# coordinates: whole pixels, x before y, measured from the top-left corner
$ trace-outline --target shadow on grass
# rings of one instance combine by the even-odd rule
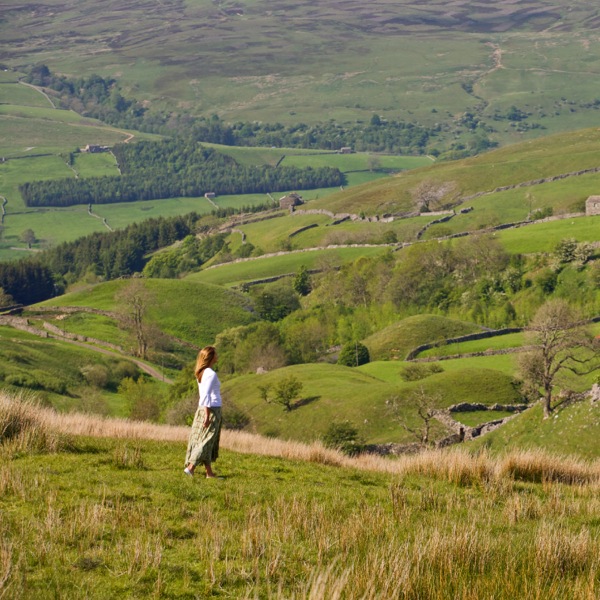
[[[310,397],[302,398],[297,401],[291,405],[290,410],[295,410],[302,407],[310,404],[320,399],[322,397],[320,396],[312,396]]]

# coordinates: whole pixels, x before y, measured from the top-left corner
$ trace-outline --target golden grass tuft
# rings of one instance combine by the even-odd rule
[[[429,450],[419,454],[402,456],[392,459],[375,455],[363,455],[349,457],[336,450],[325,448],[319,441],[310,444],[264,437],[246,432],[224,430],[221,439],[223,448],[236,452],[304,461],[333,466],[385,473],[402,477],[412,475],[429,477],[461,486],[482,485],[491,495],[508,493],[507,481],[519,480],[544,483],[587,484],[600,484],[600,461],[587,461],[572,457],[560,457],[541,450],[513,451],[499,457],[493,457],[484,451],[474,455],[463,447],[443,450]],[[162,425],[94,415],[73,413],[61,414],[49,409],[36,406],[25,398],[16,398],[0,392],[0,431],[15,431],[20,427],[18,435],[10,434],[20,441],[12,449],[58,450],[62,438],[56,434],[135,440],[169,441],[186,443],[190,432],[188,427]],[[122,446],[123,457],[113,457],[128,467],[143,463],[132,447]],[[513,507],[514,518],[518,520],[521,509]]]

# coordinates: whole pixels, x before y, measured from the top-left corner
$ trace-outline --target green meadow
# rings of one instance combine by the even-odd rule
[[[364,247],[355,248],[336,248],[320,250],[293,252],[271,257],[267,256],[241,262],[227,263],[197,272],[187,276],[184,280],[188,281],[230,286],[271,276],[291,274],[296,272],[303,266],[309,269],[339,265],[347,262],[351,262],[360,257],[373,255],[382,252],[382,248]]]
[[[181,471],[187,430],[163,431],[131,425],[128,432],[119,423],[82,418],[33,429],[25,420],[32,412],[23,411],[23,429],[1,445],[0,508],[2,512],[3,588],[9,597],[82,596],[89,598],[143,597],[218,598],[395,598],[443,600],[484,596],[493,588],[496,600],[533,597],[532,592],[550,600],[590,600],[600,588],[598,528],[597,463],[578,462],[543,453],[514,453],[492,458],[484,452],[475,458],[465,453],[433,453],[401,460],[351,460],[317,446],[305,447],[228,432],[218,463],[221,479],[185,478]],[[77,430],[94,429],[105,437],[93,438],[67,433],[71,424]],[[15,414],[15,408],[8,406],[3,414]]]
[[[332,421],[347,420],[358,428],[361,436],[369,443],[384,443],[388,442],[407,443],[416,441],[414,435],[405,430],[402,423],[417,429],[422,426],[412,395],[420,389],[437,398],[436,408],[442,408],[462,402],[505,403],[518,403],[520,399],[511,375],[495,368],[464,365],[454,369],[450,368],[431,375],[420,381],[406,382],[400,377],[404,363],[375,362],[358,368],[322,364],[300,365],[282,368],[262,375],[243,375],[225,382],[222,388],[232,403],[250,418],[250,431],[283,439],[292,439],[308,442],[321,438]],[[261,398],[259,386],[276,385],[278,381],[292,374],[303,381],[303,390],[289,412],[272,400],[268,402]],[[438,438],[448,433],[441,424],[434,422],[432,433]]]
[[[188,341],[200,347],[213,342],[216,335],[227,327],[249,323],[255,319],[247,299],[240,294],[204,282],[151,279],[143,280],[150,299],[148,313],[149,320],[159,326],[162,331]],[[119,311],[118,294],[129,282],[121,280],[99,284],[41,303],[42,306],[86,306],[101,310]],[[77,327],[72,322],[73,332],[84,333],[86,322]]]

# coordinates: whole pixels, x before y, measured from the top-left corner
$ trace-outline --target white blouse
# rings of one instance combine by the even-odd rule
[[[221,407],[222,403],[220,391],[220,382],[216,373],[208,366],[204,371],[200,382],[198,382],[199,392],[199,406],[210,407]]]

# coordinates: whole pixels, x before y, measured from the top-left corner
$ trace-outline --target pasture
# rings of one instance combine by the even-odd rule
[[[490,6],[481,11],[463,0],[453,0],[450,13],[445,4],[421,7],[384,0],[376,5],[334,0],[316,7],[307,1],[274,9],[264,0],[231,9],[203,0],[193,3],[149,6],[136,0],[123,7],[113,0],[106,3],[102,27],[93,19],[94,4],[89,0],[73,5],[62,0],[42,1],[39,13],[20,11],[16,0],[10,0],[0,32],[7,45],[5,61],[12,66],[37,62],[74,77],[95,73],[118,78],[126,92],[157,107],[177,106],[209,116],[216,112],[225,119],[291,123],[320,121],[331,118],[341,121],[368,121],[373,113],[431,125],[442,124],[439,137],[447,140],[470,136],[456,121],[468,110],[493,130],[491,137],[503,143],[591,125],[597,120],[596,91],[593,81],[599,60],[592,27],[596,6],[588,0],[581,0],[573,11],[560,11],[540,0]],[[509,121],[503,115],[515,104],[527,114],[526,125]],[[28,32],[34,27],[42,43],[34,42]],[[64,44],[65,27],[69,32],[71,44]],[[540,34],[533,48],[531,34]],[[5,73],[5,81],[14,81],[14,75]],[[40,18],[51,9],[52,19]]]
[[[188,275],[184,280],[219,285],[232,286],[267,277],[297,273],[302,265],[309,269],[320,268],[328,268],[353,261],[360,257],[373,255],[384,251],[379,247],[350,247],[300,251],[289,253],[285,253],[279,256],[268,256],[231,263],[226,263]]]

